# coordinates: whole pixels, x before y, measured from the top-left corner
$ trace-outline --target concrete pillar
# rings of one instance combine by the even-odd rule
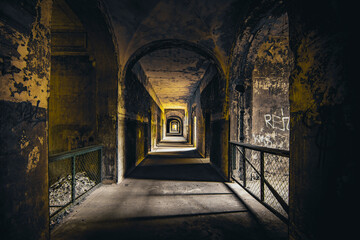
[[[1,147],[0,164],[0,208],[1,216],[0,221],[1,237],[5,239],[49,239],[48,180],[48,148],[47,125],[48,95],[48,87],[50,75],[50,25],[52,0],[30,0],[23,6],[14,1],[0,1],[0,63],[1,67],[0,78],[0,104],[1,138],[0,143]]]
[[[289,5],[290,45],[295,56],[295,67],[290,76],[290,115],[291,119],[290,140],[290,200],[289,227],[290,239],[349,239],[356,228],[351,216],[354,208],[359,204],[355,202],[355,177],[358,161],[354,156],[356,137],[358,127],[355,123],[355,114],[352,109],[355,109],[355,85],[353,79],[349,74],[351,70],[350,64],[345,64],[349,56],[347,47],[349,42],[347,17],[350,13],[344,11],[344,4],[340,1],[292,1]]]

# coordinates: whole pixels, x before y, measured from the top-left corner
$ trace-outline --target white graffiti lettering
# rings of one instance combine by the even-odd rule
[[[285,118],[283,109],[281,109],[281,116],[278,116],[274,114],[266,114],[264,115],[265,123],[266,126],[271,128],[274,129],[278,129],[282,131],[289,131],[290,129],[290,117],[286,117]]]
[[[253,136],[254,144],[258,144],[262,145],[266,147],[272,147],[273,144],[271,140],[271,137],[268,135],[262,136],[264,135],[257,135],[253,134]]]

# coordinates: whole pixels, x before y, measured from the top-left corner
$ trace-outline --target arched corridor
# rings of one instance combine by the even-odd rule
[[[0,238],[9,239],[91,239],[99,238],[144,239],[258,239],[320,240],[346,237],[356,230],[350,216],[357,205],[353,196],[359,162],[355,158],[358,132],[356,110],[358,99],[355,69],[353,60],[351,7],[339,0],[288,0],[208,0],[148,0],[0,0],[0,120],[1,126],[0,199]]]

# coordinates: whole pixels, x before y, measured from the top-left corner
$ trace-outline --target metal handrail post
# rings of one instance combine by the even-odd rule
[[[246,154],[246,148],[242,147],[243,151],[243,157],[242,155],[243,161],[243,178],[244,176],[243,183],[245,188],[247,186],[246,182],[247,184],[246,177],[247,179],[246,168],[246,162],[245,158]]]
[[[75,180],[76,171],[75,167],[76,155],[72,156],[72,185],[71,187],[72,191],[72,195],[71,199],[72,203],[74,203],[76,194],[75,193],[76,189],[75,191],[76,178]]]
[[[231,153],[231,167],[232,165],[231,171],[231,175],[232,173],[232,172],[235,168],[236,170],[236,154],[234,146],[231,144],[230,143]]]
[[[260,153],[260,197],[261,201],[264,201],[264,185],[265,181],[264,170],[264,153],[262,150]]]
[[[103,179],[102,168],[102,162],[103,148],[101,148],[99,149],[100,153],[99,151],[100,156],[99,163],[100,179],[100,183],[101,183]]]

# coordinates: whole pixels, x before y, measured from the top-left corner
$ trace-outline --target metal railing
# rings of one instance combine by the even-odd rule
[[[101,171],[102,146],[92,146],[56,154],[49,156],[49,205],[50,217],[52,217],[84,194],[90,190],[102,181]]]
[[[287,223],[288,222],[289,196],[289,151],[258,146],[231,141],[229,143],[230,149],[231,177],[253,196],[282,220]]]

